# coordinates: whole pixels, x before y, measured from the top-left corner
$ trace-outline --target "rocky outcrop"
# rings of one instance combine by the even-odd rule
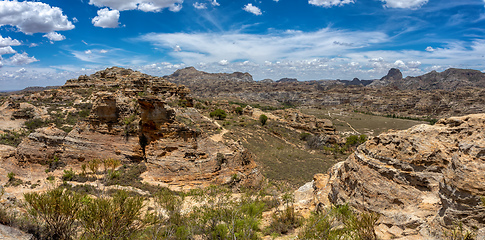
[[[186,87],[173,84],[162,78],[149,76],[132,70],[113,67],[88,76],[81,76],[77,79],[69,80],[66,85],[55,91],[55,95],[60,98],[68,92],[85,94],[81,103],[91,106],[88,117],[69,128],[61,129],[53,123],[49,126],[37,129],[25,138],[13,153],[5,154],[5,157],[15,156],[17,163],[24,167],[30,164],[48,164],[54,161],[60,161],[68,166],[75,166],[93,159],[118,159],[124,164],[146,161],[149,169],[145,173],[145,180],[154,184],[164,184],[168,187],[179,188],[206,186],[210,184],[232,184],[236,186],[257,186],[263,178],[250,153],[237,143],[227,145],[210,139],[205,130],[214,130],[212,125],[207,129],[203,126],[208,126],[207,119],[197,109],[181,110],[177,106],[182,105],[186,107],[191,106],[191,100],[188,96],[189,91]],[[177,112],[182,115],[183,122],[177,120]],[[91,88],[98,88],[103,91],[91,92]],[[238,73],[230,76],[241,77]]]
[[[245,149],[240,143],[234,142],[228,146],[219,142],[214,141],[209,138],[205,138],[197,139],[193,138],[185,141],[181,139],[176,140],[172,139],[160,139],[149,144],[146,149],[146,155],[147,161],[152,165],[151,169],[145,176],[160,182],[168,187],[173,186],[185,186],[185,188],[201,187],[205,187],[211,184],[240,185],[248,187],[258,186],[262,181],[262,174],[254,163],[252,154]]]
[[[431,90],[440,90],[453,91],[460,88],[473,87],[477,87],[481,88],[485,87],[485,73],[477,70],[465,69],[461,69],[451,68],[441,72],[433,71],[424,75],[416,77],[408,77],[404,79],[399,89],[403,89],[410,90],[408,89]]]
[[[0,239],[5,240],[33,240],[36,238],[31,234],[30,234],[23,232],[19,230],[18,229],[3,225],[0,224]]]
[[[418,125],[407,130],[384,133],[369,140],[358,148],[346,161],[337,164],[328,171],[326,175],[318,175],[314,180],[315,204],[320,205],[348,203],[357,209],[371,211],[381,214],[380,229],[394,229],[392,237],[419,236],[429,239],[441,239],[443,231],[442,227],[450,228],[455,224],[462,223],[467,228],[476,229],[485,228],[485,207],[480,199],[485,195],[485,114],[477,114],[440,120],[436,125]]]
[[[235,72],[230,74],[224,73],[210,73],[199,71],[193,67],[188,67],[186,68],[177,70],[171,75],[166,77],[171,81],[178,83],[180,81],[185,81],[184,85],[190,86],[189,81],[203,81],[207,84],[209,82],[227,81],[234,82],[253,82],[252,76],[248,73]]]
[[[400,70],[395,68],[391,68],[386,76],[382,77],[380,80],[376,80],[372,82],[369,86],[380,87],[386,86],[395,87],[399,87],[401,84],[403,77],[403,76]]]
[[[330,135],[336,134],[336,130],[331,120],[325,119],[319,119],[312,115],[303,114],[299,110],[295,109],[287,109],[283,110],[277,110],[272,112],[272,114],[277,116],[287,122],[289,126],[293,127],[293,128],[302,130],[316,134],[332,134]]]
[[[460,88],[476,87],[481,88],[485,87],[485,73],[477,70],[450,68],[442,72],[433,71],[423,75],[415,77],[409,76],[404,79],[402,78],[402,74],[399,69],[392,68],[387,75],[380,79],[373,82],[370,86],[380,87],[387,86],[396,88],[402,90],[423,90],[427,91],[434,90],[439,90],[454,91]]]

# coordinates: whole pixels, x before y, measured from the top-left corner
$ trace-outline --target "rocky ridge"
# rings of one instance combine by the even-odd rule
[[[47,99],[51,101],[57,97],[63,106],[64,97],[75,102],[73,107],[66,106],[64,112],[76,112],[76,103],[90,105],[89,114],[84,120],[75,123],[71,128],[61,129],[54,124],[37,129],[26,137],[15,150],[14,157],[20,166],[29,166],[33,164],[48,164],[54,159],[60,159],[68,166],[75,167],[94,159],[120,159],[124,164],[146,162],[148,170],[143,176],[146,181],[158,185],[178,189],[208,186],[210,184],[229,184],[255,186],[262,180],[262,176],[248,151],[237,142],[224,143],[212,140],[207,133],[207,129],[218,129],[216,125],[192,108],[179,108],[177,104],[192,106],[192,99],[188,96],[189,92],[188,88],[171,83],[164,78],[151,76],[127,69],[113,67],[88,76],[81,76],[77,79],[68,80],[65,85],[58,89],[52,90]],[[37,93],[29,97],[37,100],[45,98],[47,93]],[[184,116],[186,122],[180,122],[180,115]],[[94,93],[93,89],[100,90]],[[76,100],[70,98],[72,95]]]
[[[267,81],[244,81],[244,77],[239,80],[220,80],[229,79],[227,74],[219,74],[217,78],[205,77],[213,75],[190,68],[179,70],[166,78],[171,81],[189,86],[194,97],[232,100],[246,102],[264,102],[271,105],[281,106],[336,107],[350,107],[354,110],[373,114],[425,118],[438,118],[483,112],[485,106],[483,73],[474,70],[458,69],[449,69],[441,73],[433,72],[417,77],[408,77],[402,80],[402,73],[397,69],[390,69],[389,74],[374,82],[355,80],[349,82],[333,80],[309,81],[285,81],[281,82]]]
[[[394,238],[413,239],[443,239],[443,228],[452,228],[458,224],[463,224],[468,230],[485,229],[485,207],[482,201],[485,194],[485,127],[485,113],[460,117],[454,117],[440,120],[434,125],[419,125],[403,131],[392,131],[373,138],[360,146],[346,161],[336,164],[325,174],[314,175],[313,188],[302,188],[300,196],[317,207],[348,203],[357,209],[379,213],[381,216],[377,230],[384,239]]]
[[[394,87],[403,90],[426,90],[424,91],[437,90],[454,91],[460,88],[467,88],[474,87],[481,88],[485,87],[485,73],[477,70],[450,68],[442,72],[433,71],[423,75],[415,77],[409,76],[403,79],[402,74],[399,69],[392,68],[387,75],[380,79],[373,82],[370,86],[385,86]]]

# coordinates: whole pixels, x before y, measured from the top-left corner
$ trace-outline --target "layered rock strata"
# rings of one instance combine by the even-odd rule
[[[413,236],[428,239],[440,239],[443,235],[443,228],[451,228],[456,224],[461,224],[470,229],[485,228],[485,207],[481,200],[485,194],[485,113],[444,119],[433,125],[418,125],[407,130],[384,133],[369,140],[358,148],[346,161],[336,164],[325,174],[316,175],[313,182],[316,205],[342,204],[347,203],[360,210],[372,211],[381,214],[380,229],[384,232],[394,232],[387,237]]]

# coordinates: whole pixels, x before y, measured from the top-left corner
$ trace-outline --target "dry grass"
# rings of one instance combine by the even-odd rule
[[[345,159],[348,155],[338,155],[336,159],[334,155],[326,154],[323,150],[311,151],[304,147],[305,143],[300,137],[300,133],[294,130],[288,129],[277,123],[270,121],[265,126],[261,126],[257,121],[246,119],[241,122],[239,117],[237,123],[239,124],[232,124],[225,127],[233,133],[224,136],[236,140],[241,140],[244,146],[250,150],[255,156],[255,160],[262,168],[263,174],[269,179],[277,181],[285,181],[296,187],[312,180],[314,174],[326,172],[328,168],[337,162]]]
[[[323,118],[332,120],[338,132],[349,132],[353,130],[345,123],[348,123],[356,130],[360,133],[370,136],[375,136],[390,129],[399,130],[403,130],[419,124],[428,124],[428,122],[394,118],[390,118],[382,116],[376,116],[359,113],[344,109],[338,109],[326,108],[320,109],[313,108],[309,109],[301,109],[302,113],[313,115],[319,118]]]

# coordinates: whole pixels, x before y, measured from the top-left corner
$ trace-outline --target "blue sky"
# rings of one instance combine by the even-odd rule
[[[180,68],[193,66],[200,70],[211,72],[249,72],[256,79],[292,77],[301,80],[338,79],[373,79],[383,77],[391,67],[399,67],[405,76],[417,76],[433,70],[441,71],[449,67],[470,68],[485,71],[485,0],[306,0],[302,1],[278,0],[241,1],[217,0],[43,0],[39,1],[0,1],[0,90],[21,89],[28,86],[62,85],[68,79],[113,66],[127,67],[150,74],[161,76],[170,74]]]

